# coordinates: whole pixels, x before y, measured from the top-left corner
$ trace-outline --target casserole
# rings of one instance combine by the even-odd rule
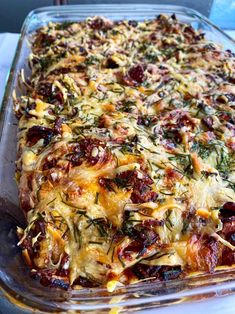
[[[162,7],[157,11],[156,12],[156,7],[149,6],[148,8],[146,5],[144,12],[146,12],[146,16],[145,14],[144,17],[142,13],[143,7],[139,6],[136,6],[135,17],[132,19],[138,19],[138,13],[142,15],[142,19],[145,18],[150,18],[157,14],[158,12],[161,13],[173,13],[170,9],[166,7]],[[192,283],[195,281],[197,281],[199,277],[195,277],[197,278],[183,280],[174,282],[165,283],[164,285],[169,292],[172,289],[176,289],[175,291],[187,283],[187,282]],[[14,199],[10,196],[10,201],[14,200],[14,204],[16,205],[17,204],[16,197],[16,193],[14,189],[13,191],[14,186],[11,182],[12,179],[8,177],[9,182],[8,180],[7,182],[7,176],[5,177],[6,181],[6,185],[8,181],[10,186],[7,186],[7,189],[4,189],[5,184],[2,186],[3,190],[3,195],[5,195],[5,201],[9,201],[9,192],[13,193],[15,197]],[[111,17],[115,19],[126,18],[130,19],[132,17],[128,16],[129,12],[128,11],[126,7],[123,11],[121,10],[119,11],[119,15],[117,16],[109,15],[108,11],[105,13],[100,14],[98,13],[102,11],[102,7],[97,7],[96,14]],[[131,287],[121,288],[116,291],[114,295],[119,294],[120,294],[121,291],[125,291],[127,288],[127,294],[129,293],[133,293],[134,291],[138,291],[139,287],[138,286],[136,286]],[[38,20],[34,18],[30,29],[26,27],[23,32],[30,32],[42,25],[38,24]],[[144,294],[149,293],[149,288],[155,287],[161,295],[163,291],[156,287],[153,282],[153,284],[145,284],[143,285],[143,289],[145,290]],[[192,10],[191,13],[186,16],[187,17],[182,19],[185,22],[191,22],[190,18],[191,19],[193,19],[195,13]],[[47,291],[47,295],[49,298],[53,298],[51,294],[54,294],[54,292],[46,289],[46,290],[38,288],[41,290],[35,292],[40,294],[44,292],[42,291]],[[79,293],[84,293],[84,290],[80,291],[73,291],[68,293],[73,295],[72,300],[75,300],[77,294],[79,299]],[[182,15],[185,9],[175,9],[175,12],[178,18],[182,18]],[[151,299],[147,300],[144,300],[141,296],[141,292],[139,292],[139,297],[138,301],[134,300],[135,304],[142,302],[144,303],[149,301]],[[227,44],[226,48],[232,48],[232,41],[225,37],[227,39],[224,39],[224,44]],[[56,294],[58,298],[61,297],[62,299],[67,296],[67,294],[62,292],[57,292]],[[48,19],[51,19],[53,21],[57,21],[58,15],[55,16],[54,20],[50,14],[52,14],[53,8],[51,12],[50,9],[48,15]],[[37,286],[34,282],[32,283],[31,281],[30,285],[27,285],[26,289],[29,289],[29,287],[34,287],[34,292],[36,288],[37,290]],[[193,26],[202,28],[203,23],[201,18],[197,17],[200,21],[201,25],[196,25],[194,19],[194,23]],[[37,298],[37,302],[40,297],[36,297],[37,293],[32,296],[32,290],[31,293],[31,302]],[[4,115],[5,120],[9,116],[10,112],[7,110],[11,110],[9,108],[9,106],[5,112],[5,117]],[[6,136],[5,138],[6,132],[3,128],[2,144],[4,144],[4,138],[6,141]],[[214,274],[216,275],[211,275],[210,278],[215,278],[215,280],[219,279],[219,273]],[[65,17],[62,13],[64,20],[69,20],[73,19],[72,15],[68,17]],[[83,8],[87,10],[88,10],[87,16],[93,15],[91,11],[89,11],[89,7]],[[40,16],[40,11],[38,14],[43,20],[46,24],[46,21],[43,16],[43,11]],[[1,175],[5,176],[4,171],[7,171],[5,167],[1,169],[2,171]],[[4,206],[8,208],[13,208],[13,207],[10,203],[6,205]],[[18,71],[21,66],[18,61],[17,66],[17,70],[15,71]],[[63,8],[64,12],[70,12],[69,11],[70,9]],[[26,47],[26,41],[25,43],[24,40],[20,43]],[[210,38],[213,39],[213,33],[214,32],[210,33]],[[16,80],[16,72],[13,76],[13,79]],[[110,11],[115,8],[115,6],[111,6]],[[24,57],[20,54],[19,59],[19,60]],[[12,92],[13,85],[10,85],[10,88]],[[95,289],[96,293],[100,290],[99,289]],[[110,298],[111,297],[107,294],[106,298]],[[9,280],[13,279],[8,276],[8,280]],[[97,308],[102,306],[101,304],[96,306],[98,307]],[[228,271],[227,269],[226,273],[230,273],[229,269]],[[6,94],[5,102],[8,96]],[[163,298],[165,299],[167,295],[167,293]],[[206,26],[210,28],[208,23]],[[202,276],[200,280],[206,276]],[[124,301],[120,302],[124,305]],[[86,305],[84,306],[89,306],[87,307],[87,310],[90,306]],[[63,306],[68,306],[63,303]],[[77,15],[73,17],[76,19]],[[7,172],[11,175],[13,173]],[[15,80],[13,84],[17,83],[16,82]],[[24,54],[27,54],[26,50]],[[1,146],[5,148],[7,147],[5,146]],[[7,226],[7,223],[3,225]],[[29,295],[26,292],[25,295]],[[8,93],[10,92],[8,88]],[[23,275],[19,273],[18,275]],[[101,11],[99,11],[99,8],[100,8]],[[12,149],[11,153],[14,150]],[[8,147],[9,149],[9,144]],[[8,194],[8,199],[7,197]],[[15,257],[17,256],[16,254]],[[21,265],[23,264],[18,264]],[[229,279],[230,281],[230,276]],[[80,306],[82,305],[77,305]]]

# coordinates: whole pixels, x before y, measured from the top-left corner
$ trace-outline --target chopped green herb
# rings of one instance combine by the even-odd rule
[[[76,224],[74,224],[74,238],[75,240],[78,244],[79,249],[81,249],[82,245],[82,237],[81,232]]]
[[[98,204],[99,198],[99,192],[96,192],[95,200],[95,204]]]
[[[165,223],[166,227],[171,231],[172,231],[172,229],[174,226],[172,222],[170,217],[172,212],[172,210],[168,210],[166,214]]]

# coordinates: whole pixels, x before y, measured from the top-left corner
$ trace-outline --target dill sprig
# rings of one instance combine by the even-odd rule
[[[178,164],[176,165],[170,162],[170,164],[174,167],[176,171],[189,178],[192,178],[193,172],[193,168],[192,164],[191,155],[189,154],[179,154],[174,156],[168,157],[168,160],[173,161],[174,161]]]
[[[87,220],[88,226],[85,228],[87,229],[92,225],[96,227],[101,237],[105,237],[106,238],[108,237],[108,233],[105,229],[106,220],[103,218],[98,218],[94,219],[90,218]]]
[[[228,178],[230,172],[235,170],[235,165],[234,156],[231,155],[226,152],[224,148],[222,148],[220,152],[220,153],[217,154],[216,163],[216,169],[218,170],[222,177],[227,178]]]
[[[81,232],[79,228],[75,223],[73,227],[74,238],[77,243],[78,243],[78,248],[81,249],[82,245],[82,236]]]
[[[171,216],[170,218],[172,211],[173,210],[167,210],[166,215],[165,221],[165,225],[171,232],[172,230],[172,229],[174,226],[171,220]]]
[[[96,192],[95,199],[95,204],[98,204],[99,200],[99,192]]]

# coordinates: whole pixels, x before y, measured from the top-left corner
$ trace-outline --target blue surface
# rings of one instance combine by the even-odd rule
[[[235,0],[214,0],[210,16],[210,20],[215,24],[221,28],[226,29],[235,29]]]

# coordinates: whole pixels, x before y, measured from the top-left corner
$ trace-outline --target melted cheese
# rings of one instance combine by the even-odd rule
[[[27,211],[28,228],[18,232],[25,257],[29,265],[37,271],[68,269],[68,275],[63,275],[72,285],[79,281],[97,285],[106,285],[110,293],[121,283],[128,284],[139,280],[135,272],[129,276],[134,266],[180,266],[185,273],[190,273],[191,262],[196,256],[188,256],[189,252],[197,254],[189,248],[191,238],[200,237],[199,242],[212,237],[217,241],[233,250],[234,246],[216,234],[224,231],[219,209],[227,202],[235,202],[234,181],[234,154],[232,118],[234,114],[234,84],[225,80],[234,76],[234,57],[219,46],[204,39],[199,33],[170,17],[162,16],[157,19],[138,23],[123,21],[117,24],[103,18],[94,17],[78,23],[62,24],[51,23],[39,30],[32,37],[32,52],[29,57],[32,73],[29,80],[21,71],[21,84],[26,87],[25,95],[18,97],[14,93],[15,111],[19,120],[17,174],[21,206]],[[33,247],[38,244],[39,250],[36,255],[24,248],[26,239]],[[223,73],[222,79],[218,73]]]

